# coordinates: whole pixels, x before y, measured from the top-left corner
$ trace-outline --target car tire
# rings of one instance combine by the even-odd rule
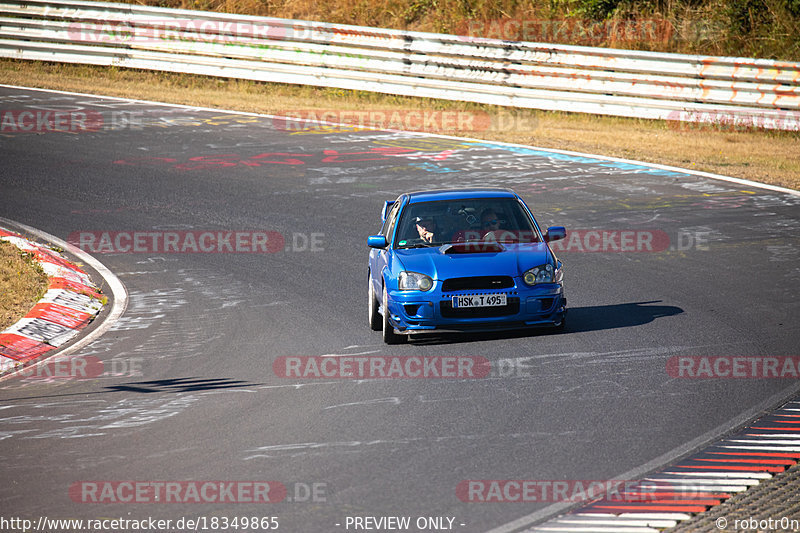
[[[382,329],[381,316],[379,312],[379,303],[377,300],[371,279],[371,276],[368,276],[368,313],[369,317],[368,322],[372,331],[381,331]]]
[[[399,335],[394,332],[394,328],[389,319],[390,313],[388,309],[388,297],[386,288],[384,285],[383,292],[383,306],[382,329],[382,336],[385,343],[390,345],[403,343],[407,338],[403,335]]]

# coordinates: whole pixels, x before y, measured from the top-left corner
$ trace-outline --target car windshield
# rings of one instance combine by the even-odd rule
[[[396,234],[396,248],[409,248],[435,246],[465,242],[507,242],[523,243],[540,242],[541,238],[521,204],[514,198],[479,198],[412,203],[406,206],[401,215]]]

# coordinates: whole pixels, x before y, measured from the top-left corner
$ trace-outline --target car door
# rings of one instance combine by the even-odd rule
[[[370,255],[369,266],[371,275],[370,278],[375,293],[380,301],[382,297],[382,283],[381,281],[384,269],[386,268],[391,258],[391,240],[401,206],[402,202],[399,197],[388,212],[380,233],[384,236],[389,244],[383,249],[370,249]]]

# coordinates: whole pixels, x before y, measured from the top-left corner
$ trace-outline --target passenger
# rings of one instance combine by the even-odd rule
[[[421,242],[430,243],[437,241],[436,237],[437,227],[435,219],[432,217],[427,217],[424,216],[415,218],[415,225]]]

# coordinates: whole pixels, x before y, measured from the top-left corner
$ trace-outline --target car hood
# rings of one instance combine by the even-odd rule
[[[494,275],[520,276],[527,270],[551,261],[551,253],[545,243],[504,243],[500,246],[501,252],[447,253],[447,246],[395,250],[396,258],[400,260],[404,270],[426,274],[436,280],[442,280],[455,277]]]

